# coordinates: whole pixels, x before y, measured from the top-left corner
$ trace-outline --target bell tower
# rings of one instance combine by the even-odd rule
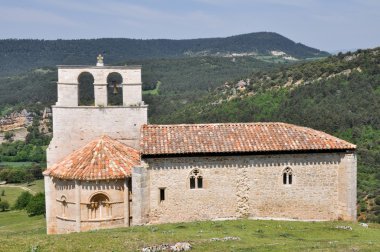
[[[105,66],[103,63],[103,57],[99,54],[97,65],[93,66],[71,65],[62,65],[58,66],[58,81],[57,85],[58,99],[56,103],[52,108],[53,118],[53,137],[47,150],[47,163],[48,167],[60,161],[67,155],[83,146],[92,140],[103,135],[107,135],[134,148],[139,149],[140,127],[147,122],[147,107],[142,100],[141,66],[137,65],[119,66]],[[94,104],[87,106],[81,106],[79,102],[79,76],[83,73],[90,74],[93,78],[94,100]],[[115,106],[109,104],[108,97],[108,93],[113,91],[112,87],[107,83],[107,79],[110,75],[115,73],[122,77],[119,85],[122,90],[122,104]]]

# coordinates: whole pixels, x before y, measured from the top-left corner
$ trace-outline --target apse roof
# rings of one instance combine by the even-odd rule
[[[103,136],[92,141],[83,147],[77,150],[65,158],[60,162],[47,169],[43,174],[63,179],[84,180],[88,181],[93,180],[101,180],[116,179],[130,177],[132,167],[140,164],[140,152],[121,143],[107,136]]]

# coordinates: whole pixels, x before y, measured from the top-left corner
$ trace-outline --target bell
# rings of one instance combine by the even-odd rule
[[[113,87],[113,93],[114,95],[118,94],[118,89],[116,81],[112,81]]]
[[[118,94],[118,89],[116,83],[114,83],[113,86],[113,93],[114,95]]]

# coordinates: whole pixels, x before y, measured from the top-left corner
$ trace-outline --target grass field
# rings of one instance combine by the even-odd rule
[[[137,251],[144,247],[167,243],[172,244],[179,242],[189,242],[193,247],[192,251],[238,251],[242,252],[255,251],[380,251],[380,224],[369,224],[369,228],[365,228],[357,224],[345,222],[299,222],[246,220],[224,221],[215,222],[211,221],[157,225],[93,231],[76,234],[56,235],[46,235],[45,220],[43,216],[28,217],[26,211],[9,211],[0,213],[0,251],[106,251]],[[6,194],[0,198],[12,204],[23,190],[16,187],[0,187],[0,192],[4,189]],[[43,191],[43,180],[38,180],[30,184],[18,184],[31,189],[34,193]],[[229,236],[239,237],[241,240],[229,241],[210,241],[211,238],[222,238]],[[353,230],[342,230],[335,227],[345,225],[351,226]]]
[[[0,196],[1,200],[4,201],[8,201],[11,207],[13,206],[17,198],[24,190],[20,188],[14,187],[5,187],[1,186],[0,189],[0,193],[1,195],[4,190],[4,196]]]
[[[37,180],[32,182],[33,183],[15,184],[11,184],[1,185],[0,188],[0,197],[2,201],[3,201],[7,200],[10,205],[12,208],[14,204],[19,195],[26,190],[21,188],[22,187],[29,189],[32,194],[34,194],[40,192],[44,192],[44,182],[41,178],[41,180]],[[1,196],[1,195],[4,189],[5,196]]]
[[[159,245],[165,243],[173,244],[177,242],[189,242],[193,247],[192,251],[294,251],[380,251],[380,225],[370,224],[368,229],[357,224],[341,222],[299,222],[244,220],[224,221],[212,221],[156,225],[114,229],[62,235],[46,235],[43,216],[30,218],[22,211],[11,211],[0,214],[0,251],[32,251],[57,251],[137,251],[146,246]],[[238,237],[242,240],[230,241],[210,241],[211,238],[222,238],[229,236]],[[338,225],[348,225],[352,227],[353,231],[336,229]]]
[[[42,179],[40,180],[36,180],[30,183],[19,184],[22,186],[26,187],[30,189],[35,193],[42,192],[44,192],[44,180]]]

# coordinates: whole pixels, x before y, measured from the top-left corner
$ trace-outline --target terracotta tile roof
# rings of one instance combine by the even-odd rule
[[[179,154],[212,153],[275,152],[278,151],[306,151],[329,150],[355,150],[356,146],[345,141],[320,131],[285,123],[225,123],[223,124],[190,124],[168,125],[143,125],[141,133],[141,149],[142,155],[162,155]]]
[[[46,170],[43,174],[63,179],[86,180],[102,180],[123,178],[131,176],[131,169],[132,167],[140,164],[140,152],[106,136],[102,136],[102,137],[92,141],[80,149],[79,149],[68,156],[65,159]]]

